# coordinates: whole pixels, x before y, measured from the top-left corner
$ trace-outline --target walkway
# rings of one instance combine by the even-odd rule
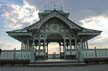
[[[0,71],[108,71],[108,64],[105,64],[101,65],[92,65],[79,67],[13,67],[11,66],[12,67],[7,66],[3,67],[0,67]]]

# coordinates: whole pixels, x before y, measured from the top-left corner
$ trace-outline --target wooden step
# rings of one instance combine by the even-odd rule
[[[48,67],[55,66],[85,66],[85,63],[84,62],[80,62],[77,60],[46,60],[42,61],[38,61],[30,63],[29,66],[43,67],[47,67],[50,66]]]
[[[30,66],[34,67],[32,66],[39,67],[49,67],[58,66],[56,67],[61,66],[85,66],[85,63],[67,63],[63,64],[59,63],[60,64],[29,64],[29,66]]]

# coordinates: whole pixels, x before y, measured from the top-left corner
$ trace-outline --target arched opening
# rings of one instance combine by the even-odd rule
[[[48,54],[60,54],[59,47],[59,43],[55,42],[50,42],[48,45]]]
[[[60,59],[60,54],[63,50],[63,48],[61,48],[59,43],[63,40],[61,35],[59,34],[51,34],[47,36],[48,48],[48,53],[47,51],[48,55],[48,59]]]

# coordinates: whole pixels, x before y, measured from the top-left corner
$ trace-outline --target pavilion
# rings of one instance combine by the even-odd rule
[[[24,61],[24,62],[27,60],[31,62],[44,61],[50,59],[58,59],[62,61],[75,60],[82,62],[99,61],[107,61],[108,63],[108,50],[106,49],[89,49],[88,43],[88,39],[89,40],[101,34],[102,31],[90,29],[85,28],[79,25],[72,21],[68,18],[70,13],[67,13],[62,10],[57,10],[53,9],[55,10],[44,10],[44,12],[39,13],[39,18],[41,19],[37,22],[31,25],[21,29],[11,31],[7,31],[8,35],[12,37],[21,42],[21,50],[5,50],[1,52],[0,56],[0,60],[5,60]],[[59,44],[59,54],[53,53],[55,54],[49,54],[48,51],[48,44],[51,42],[55,42]],[[56,60],[55,61],[56,63]],[[5,62],[6,64],[6,61]]]

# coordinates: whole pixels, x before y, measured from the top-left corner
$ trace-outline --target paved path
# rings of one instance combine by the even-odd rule
[[[101,65],[91,65],[79,67],[14,67],[16,66],[12,67],[13,66],[9,67],[7,66],[3,67],[0,67],[0,71],[108,71],[108,64],[105,64]]]

